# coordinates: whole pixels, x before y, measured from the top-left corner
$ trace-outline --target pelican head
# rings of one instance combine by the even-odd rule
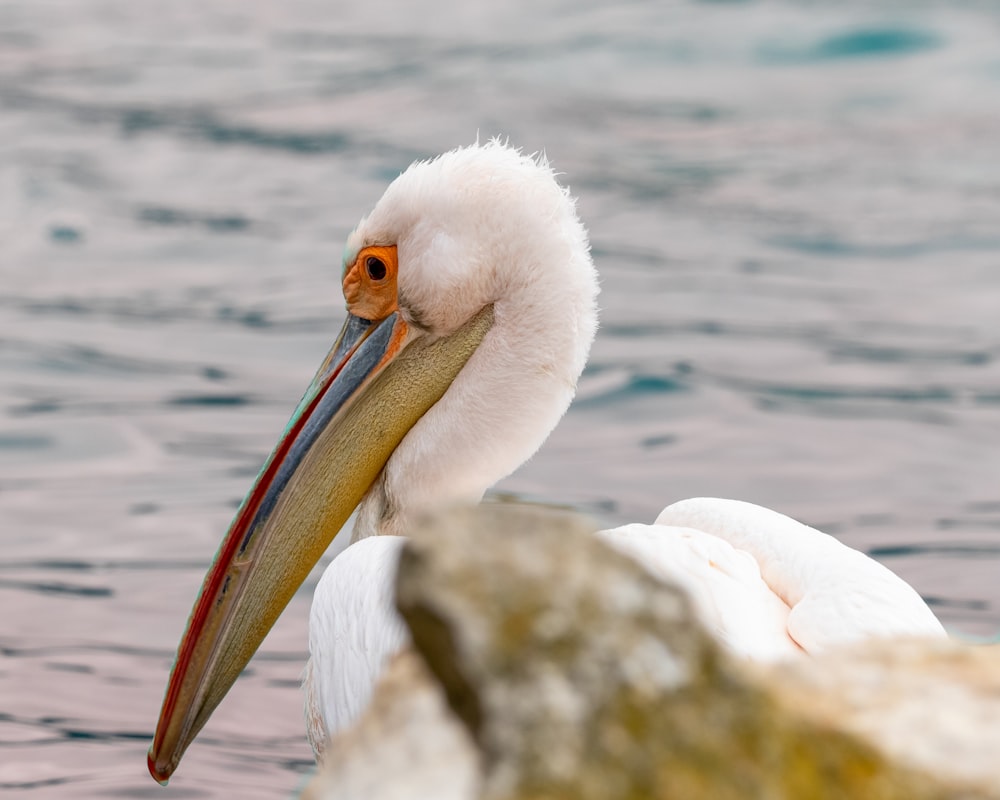
[[[449,152],[431,161],[416,163],[399,176],[348,238],[343,261],[343,287],[348,314],[342,330],[233,521],[199,592],[173,667],[148,761],[152,776],[165,784],[190,744],[238,676],[292,596],[356,507],[355,537],[404,533],[411,516],[433,504],[478,501],[486,489],[533,454],[569,406],[596,329],[597,281],[584,228],[576,214],[574,201],[545,161],[494,141]]]

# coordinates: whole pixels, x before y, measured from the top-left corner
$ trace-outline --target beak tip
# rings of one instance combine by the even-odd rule
[[[147,755],[147,764],[150,775],[162,786],[167,786],[170,777],[174,769],[174,765],[170,764],[160,764],[154,756],[152,745]]]

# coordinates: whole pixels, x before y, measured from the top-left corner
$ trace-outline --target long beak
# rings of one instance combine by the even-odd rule
[[[434,339],[413,330],[396,311],[375,324],[351,315],[237,514],[207,574],[178,649],[147,762],[153,778],[165,785],[184,753],[260,645],[268,631],[376,478],[405,434],[443,394],[480,343],[493,322],[492,306],[488,306],[452,335]]]

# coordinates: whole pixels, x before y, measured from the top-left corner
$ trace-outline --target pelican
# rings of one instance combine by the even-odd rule
[[[317,588],[310,617],[310,657],[305,676],[307,728],[317,754],[329,735],[347,726],[363,709],[386,659],[407,642],[392,602],[392,579],[403,535],[416,514],[443,504],[474,503],[537,450],[569,406],[596,330],[598,281],[575,202],[544,159],[493,141],[451,151],[431,161],[417,162],[398,177],[346,241],[342,280],[348,319],[237,514],[206,576],[178,650],[148,761],[150,773],[164,784],[306,576],[356,508],[352,544],[328,566]],[[673,503],[650,525],[630,525],[597,534],[653,571],[686,587],[704,624],[734,653],[756,660],[783,658],[873,636],[904,635],[944,636],[941,625],[915,591],[882,565],[826,535],[775,512],[746,503],[702,498]]]

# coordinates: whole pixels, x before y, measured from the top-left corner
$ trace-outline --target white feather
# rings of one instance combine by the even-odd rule
[[[751,555],[759,566],[762,577],[774,594],[790,607],[787,625],[789,634],[806,651],[815,653],[830,647],[874,636],[944,636],[944,628],[913,588],[881,564],[828,535],[767,508],[740,501],[696,497],[667,507],[656,520],[656,525],[679,525],[695,527]]]
[[[884,566],[829,536],[764,507],[737,501],[697,497],[665,508],[654,525],[632,524],[595,534],[660,578],[678,584],[688,592],[698,618],[732,656],[760,662],[817,653],[832,646],[870,638],[896,636],[945,636],[942,626],[916,592]],[[316,749],[326,737],[349,726],[368,703],[377,679],[388,659],[409,642],[404,624],[393,607],[393,582],[403,537],[372,537],[352,545],[328,567],[316,591],[310,623],[311,666],[307,676],[307,695],[318,703],[307,716],[321,716],[326,727],[310,737]]]
[[[701,622],[719,642],[736,655],[759,661],[772,660],[801,652],[786,630],[790,610],[762,579],[758,565],[748,553],[734,548],[722,540],[693,528],[632,524],[599,533],[599,537],[614,548],[636,560],[655,576],[680,586],[687,591]]]
[[[349,546],[328,565],[314,593],[309,622],[309,659],[304,676],[307,728],[314,751],[319,755],[329,737],[349,726],[369,704],[377,678],[390,658],[409,641],[408,632],[394,605],[394,583],[399,554],[405,539],[394,536],[380,536],[362,540]]]

